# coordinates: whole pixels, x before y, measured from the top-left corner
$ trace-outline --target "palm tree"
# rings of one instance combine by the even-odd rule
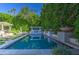
[[[11,8],[13,9],[8,10],[8,13],[10,13],[15,16],[16,12],[16,8]]]

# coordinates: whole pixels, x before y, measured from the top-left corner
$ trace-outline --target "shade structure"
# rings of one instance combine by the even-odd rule
[[[7,22],[0,22],[0,25],[7,26],[11,26],[13,25]]]
[[[1,37],[5,37],[9,35],[10,34],[12,33],[10,33],[12,24],[11,24],[7,22],[0,22],[0,27],[1,27],[0,31],[0,35]],[[8,30],[6,29],[5,28],[5,27],[9,27]]]
[[[9,30],[11,30],[11,26],[13,25],[7,22],[0,22],[1,30],[4,30],[4,27],[7,26],[9,27]]]

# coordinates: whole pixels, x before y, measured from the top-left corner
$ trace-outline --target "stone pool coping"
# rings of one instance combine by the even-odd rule
[[[52,51],[53,53],[52,49],[0,49],[0,55],[52,55]]]
[[[62,44],[70,47],[75,49],[79,49],[79,47],[70,43],[65,42],[57,39],[58,38],[56,34],[55,36],[54,34],[50,36],[45,33],[43,34],[50,38]]]
[[[7,43],[2,45],[2,46],[0,46],[0,55],[52,55],[53,54],[53,49],[4,49],[10,45],[16,42],[15,42],[28,35],[28,34],[24,35],[23,36],[19,37],[14,40],[9,41]],[[78,50],[75,50],[75,51],[73,50],[73,53],[77,54],[78,53],[79,54]],[[55,37],[49,36],[50,38],[54,38]],[[58,41],[59,42],[63,44],[62,42]],[[53,39],[57,41],[57,39]],[[76,51],[76,53],[75,52]],[[47,36],[48,37],[48,36]],[[56,37],[55,38],[56,38]]]
[[[8,41],[4,44],[0,46],[0,55],[52,55],[52,49],[4,49],[6,48],[12,44],[16,42],[22,38],[30,34],[25,34],[27,35],[24,35],[15,39],[16,40],[12,40]]]
[[[15,38],[17,39],[6,41],[4,44],[0,45],[0,49],[4,49],[10,45],[16,42],[22,38],[28,35],[29,34],[24,34],[26,35],[23,35],[19,37]]]

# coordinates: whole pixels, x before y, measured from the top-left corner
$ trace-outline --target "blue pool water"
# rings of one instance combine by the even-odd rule
[[[37,40],[31,40],[30,36],[27,36],[18,41],[13,44],[12,44],[5,49],[51,49],[56,47],[57,45],[58,44],[52,41],[48,42],[48,38],[43,36],[42,36],[40,40],[37,38]],[[36,39],[36,38],[35,37],[35,39]]]

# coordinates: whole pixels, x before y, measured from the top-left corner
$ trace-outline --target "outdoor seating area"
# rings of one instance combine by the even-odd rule
[[[13,36],[13,32],[12,34],[11,31],[12,24],[11,24],[7,22],[0,22],[0,37],[9,38],[11,36]]]
[[[14,37],[15,37],[13,33],[11,31],[12,24],[11,24],[7,22],[0,22],[0,45],[4,44],[6,41],[10,40]]]

